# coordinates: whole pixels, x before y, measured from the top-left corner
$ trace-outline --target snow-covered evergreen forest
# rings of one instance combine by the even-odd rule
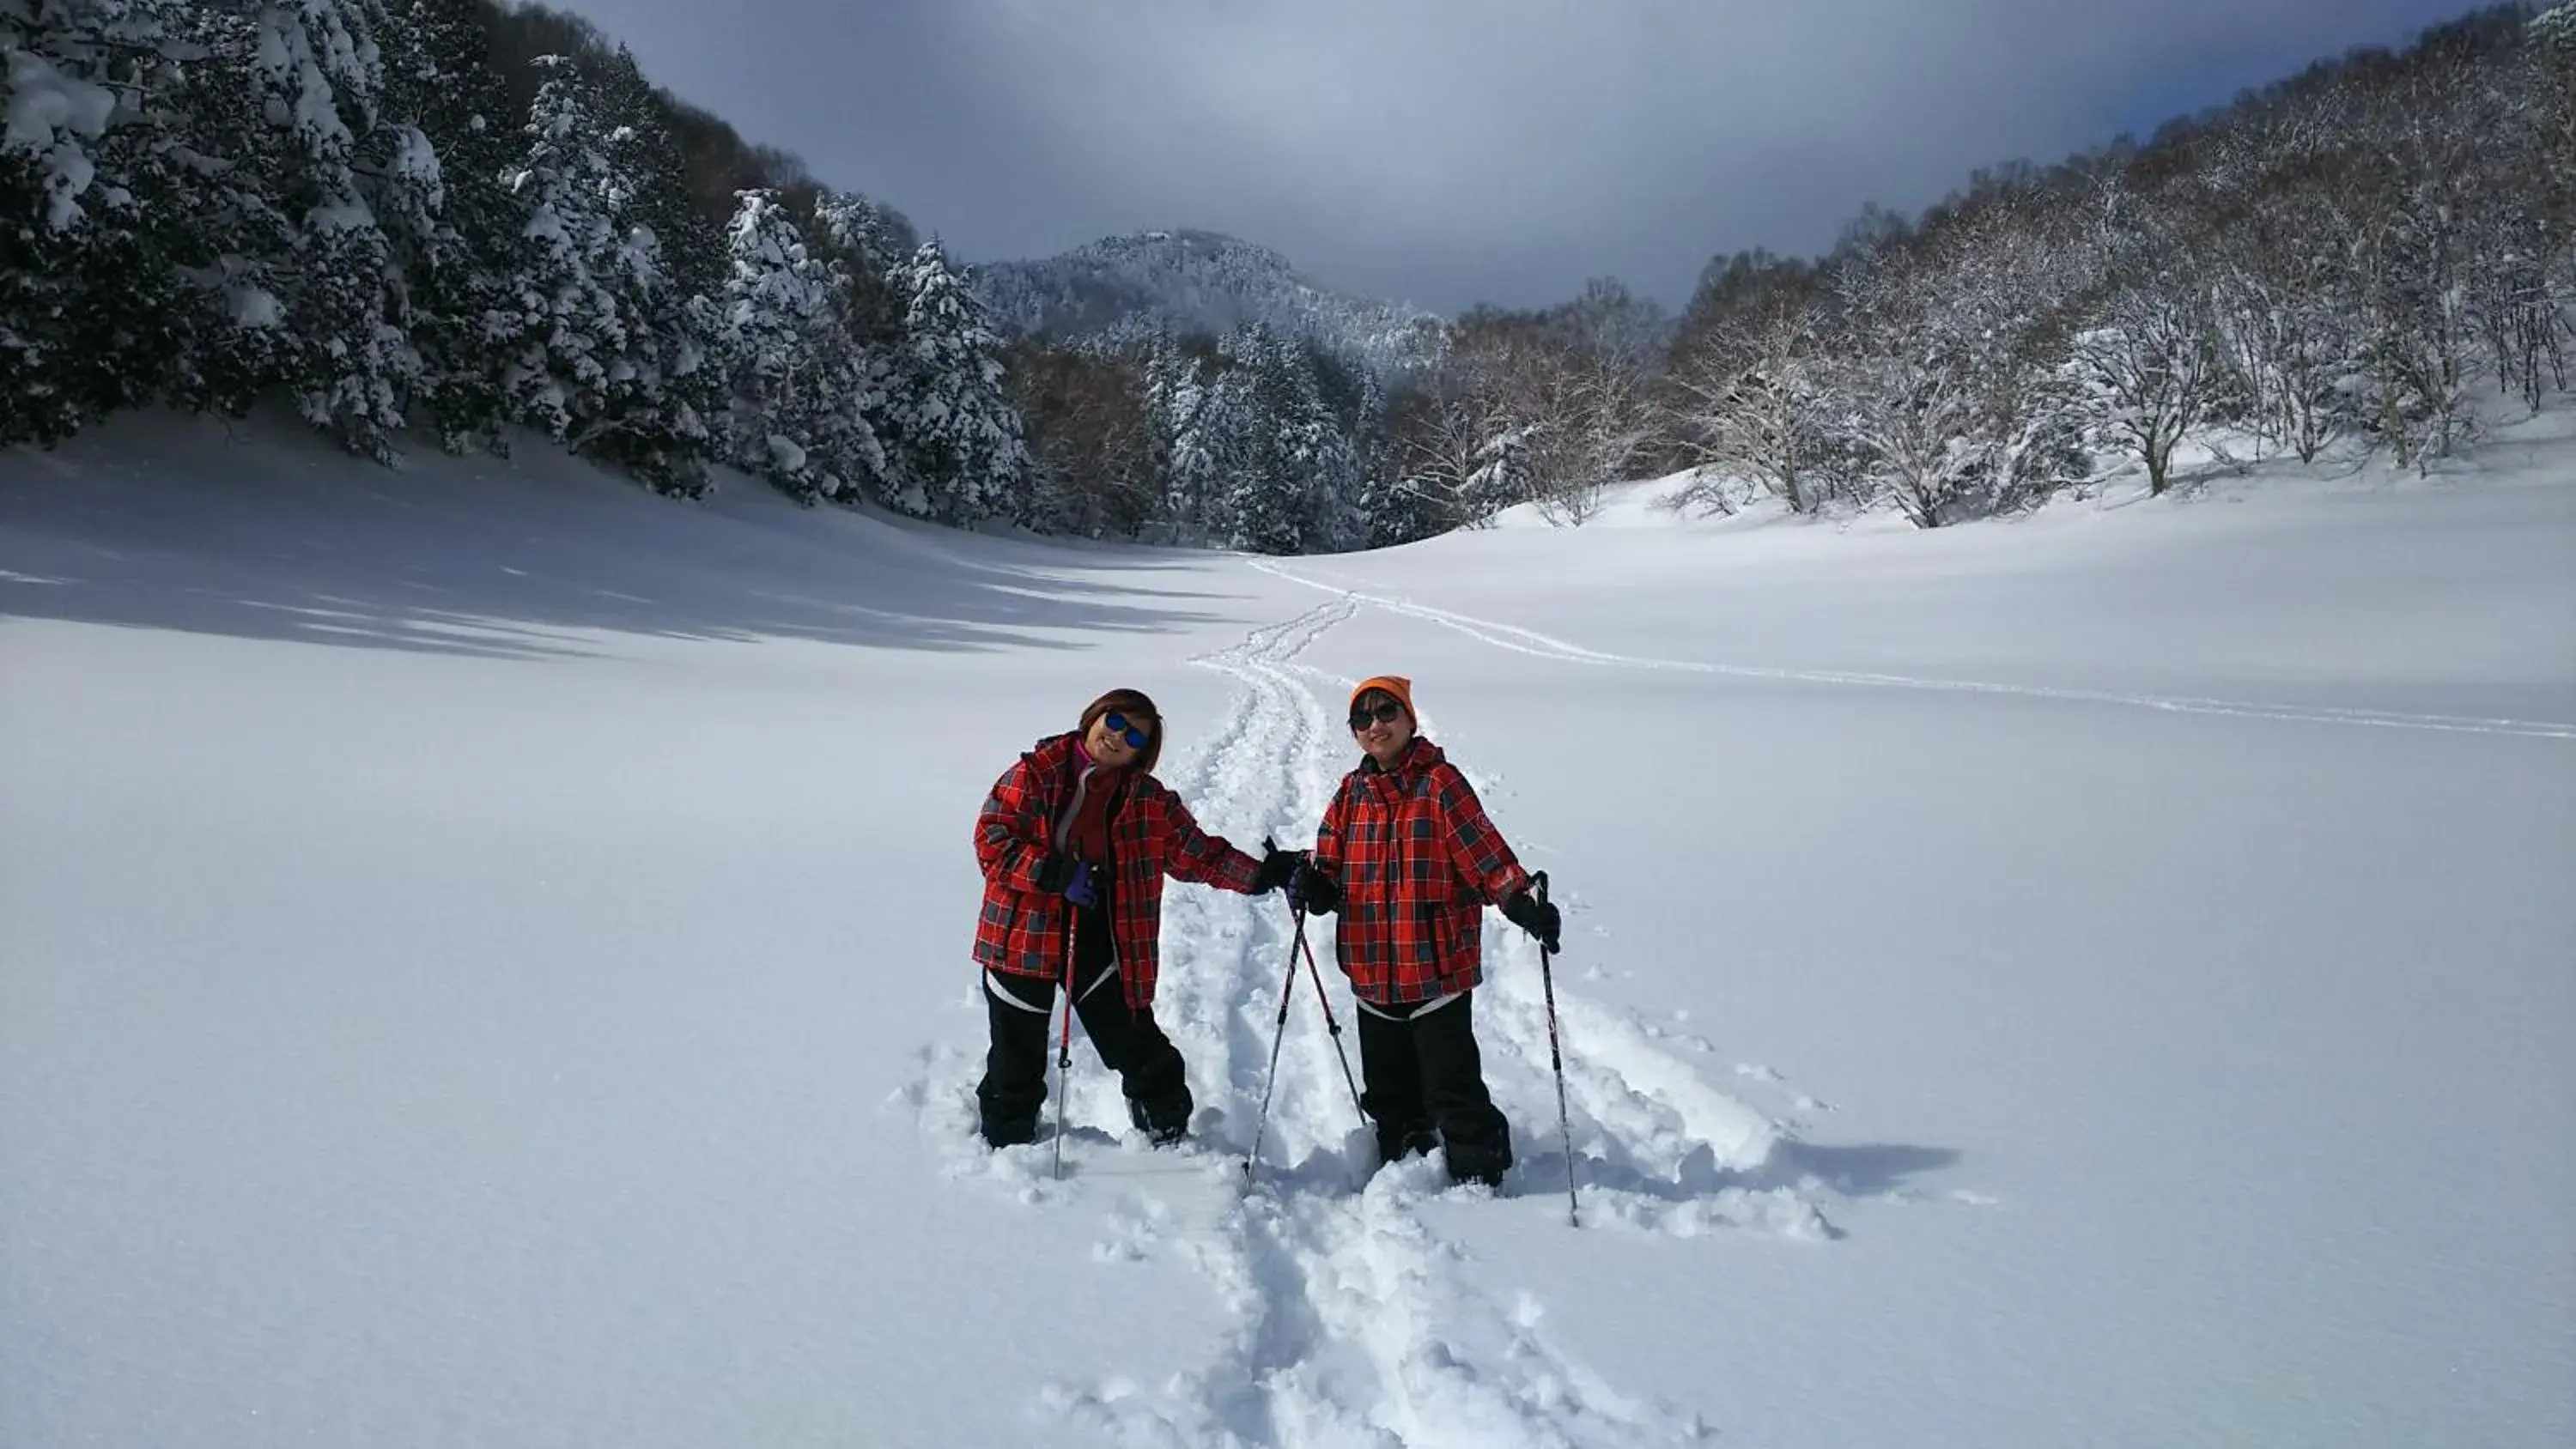
[[[1561,305],[1416,322],[1404,307],[1333,298],[1275,268],[1294,296],[1275,306],[1227,285],[1149,305],[1117,279],[1161,235],[1088,249],[1075,271],[966,270],[884,202],[834,188],[652,85],[625,51],[576,18],[487,0],[0,0],[7,63],[0,187],[0,442],[56,442],[112,410],[154,404],[238,412],[276,395],[353,451],[391,461],[403,447],[496,448],[527,427],[677,496],[702,492],[712,463],[741,468],[806,501],[871,502],[922,518],[1297,553],[1406,542],[1533,501],[1578,522],[1606,482],[1697,467],[1691,501],[1722,510],[1767,493],[1797,512],[1892,508],[1924,528],[2017,510],[2113,468],[2138,468],[2162,492],[2185,442],[2262,454],[2371,449],[2418,468],[2472,446],[2481,391],[2536,409],[2567,386],[2576,326],[2576,9],[2501,5],[2428,32],[2404,52],[2356,51],[2197,117],[2051,165],[1999,164],[1917,218],[1867,207],[1825,256],[1719,255],[1678,318],[1608,278]],[[1165,288],[1208,281],[1146,266]]]
[[[994,337],[956,267],[891,209],[816,185],[790,157],[743,144],[723,123],[652,88],[628,53],[571,16],[466,0],[0,0],[9,78],[0,188],[11,224],[0,239],[0,441],[55,441],[108,411],[152,402],[236,412],[277,393],[354,451],[388,459],[414,430],[454,448],[501,446],[507,426],[529,427],[673,495],[701,493],[710,463],[734,464],[803,499],[871,500],[917,515],[961,523],[1028,508],[1026,454]]]

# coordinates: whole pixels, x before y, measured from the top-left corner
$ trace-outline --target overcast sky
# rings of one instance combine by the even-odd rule
[[[631,45],[653,80],[727,119],[748,138],[799,153],[823,181],[888,200],[968,262],[1048,255],[1104,235],[1155,227],[1211,228],[1277,249],[1318,281],[1450,312],[1477,301],[1531,306],[1572,296],[1589,276],[1614,275],[1677,308],[1711,254],[1751,247],[1814,253],[1869,199],[1911,212],[1958,186],[1972,168],[2020,156],[2044,162],[2207,105],[2360,43],[2394,44],[2469,7],[2457,0],[557,0]]]

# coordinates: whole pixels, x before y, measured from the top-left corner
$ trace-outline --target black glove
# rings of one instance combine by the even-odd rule
[[[1302,853],[1289,851],[1270,845],[1259,864],[1252,885],[1252,894],[1261,895],[1289,884],[1292,877],[1304,860]]]
[[[1501,909],[1506,918],[1538,939],[1547,951],[1560,951],[1561,914],[1555,905],[1539,899],[1533,892],[1523,891],[1504,903]]]
[[[1069,852],[1051,852],[1040,862],[1035,873],[1037,888],[1043,894],[1061,894],[1073,880],[1078,862]]]
[[[1287,890],[1291,906],[1312,915],[1330,915],[1342,901],[1342,891],[1332,876],[1314,865],[1310,859],[1303,859],[1289,881]]]

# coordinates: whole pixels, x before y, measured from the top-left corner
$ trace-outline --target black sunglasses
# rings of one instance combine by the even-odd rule
[[[1113,711],[1104,715],[1104,722],[1112,733],[1120,736],[1131,750],[1143,751],[1152,740],[1151,734],[1135,726],[1121,713]]]
[[[1403,706],[1395,702],[1389,701],[1376,706],[1373,710],[1364,706],[1353,708],[1349,720],[1350,728],[1356,733],[1369,728],[1372,723],[1391,724],[1404,714]]]

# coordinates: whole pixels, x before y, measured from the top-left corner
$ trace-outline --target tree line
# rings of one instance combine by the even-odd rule
[[[803,499],[868,500],[958,524],[1007,511],[1027,470],[1019,419],[1001,387],[1000,349],[959,269],[890,208],[818,185],[789,156],[746,145],[719,121],[651,87],[630,55],[572,16],[475,0],[0,0],[0,34],[9,55],[0,205],[0,442],[54,442],[115,409],[155,403],[236,413],[277,394],[355,453],[389,460],[407,430],[431,430],[448,448],[502,448],[510,427],[528,427],[668,493],[696,496],[715,461],[740,467]]]
[[[1473,308],[1397,360],[1257,321],[1222,337],[1133,324],[1070,339],[1001,337],[966,273],[890,206],[819,184],[796,162],[649,85],[630,55],[572,16],[485,0],[0,0],[9,59],[0,191],[0,442],[56,441],[114,409],[154,403],[237,412],[276,394],[356,453],[387,459],[415,431],[452,448],[498,448],[522,426],[684,497],[724,462],[806,501],[874,502],[925,518],[1296,553],[1408,542],[1526,503],[1579,522],[1611,481],[1693,469],[1683,502],[1726,511],[1767,496],[1795,512],[1885,507],[1927,528],[2021,509],[2123,464],[2170,488],[2185,442],[2299,456],[2364,446],[2422,468],[2474,442],[2483,392],[2536,409],[2567,386],[2576,325],[2576,10],[2502,5],[2430,30],[2403,51],[2358,50],[2199,116],[2050,165],[1998,165],[1916,218],[1868,207],[1824,256],[1720,255],[1677,317],[1607,278],[1551,308]]]
[[[2425,468],[2475,442],[2481,391],[2536,409],[2567,386],[2576,327],[2576,10],[2504,5],[2429,30],[2403,52],[2362,49],[2192,118],[2049,165],[1998,165],[1917,218],[1868,207],[1820,258],[1745,252],[1714,258],[1678,318],[1608,278],[1566,303],[1535,309],[1476,308],[1446,324],[1425,360],[1374,375],[1339,408],[1343,439],[1216,466],[1248,498],[1285,487],[1338,501],[1258,510],[1270,530],[1216,535],[1240,547],[1327,548],[1398,542],[1477,522],[1518,503],[1579,523],[1614,481],[1690,471],[1680,503],[1727,512],[1767,496],[1795,512],[1887,508],[1926,528],[2019,510],[2122,466],[2167,491],[2186,439],[2241,462],[2278,452],[2312,462],[2328,447],[2382,449],[2402,466]],[[1038,469],[1061,495],[1122,505],[1083,520],[1114,531],[1257,516],[1204,506],[1208,453],[1185,446],[1245,358],[1276,358],[1256,341],[1192,350],[1156,334],[1029,352],[1051,391],[1025,405]],[[1304,395],[1239,383],[1240,407],[1273,393],[1291,398],[1292,437],[1315,415]],[[1130,418],[1134,446],[1105,449],[1083,428]],[[1248,441],[1281,431],[1258,412],[1215,433]]]
[[[2537,409],[2569,384],[2569,343],[2576,338],[2576,7],[2540,14],[2509,4],[2428,31],[2404,53],[2362,50],[2163,129],[2145,145],[2123,141],[2049,167],[1998,166],[1914,220],[1869,208],[1824,257],[1719,256],[1658,348],[1652,308],[1605,281],[1571,304],[1529,312],[1478,311],[1458,320],[1446,356],[1400,394],[1396,451],[1434,513],[1453,523],[1531,499],[1580,518],[1604,481],[1696,467],[1685,501],[1724,511],[1765,495],[1802,514],[1837,506],[1893,508],[1923,528],[2013,511],[2121,463],[2141,468],[2153,493],[2167,490],[2186,438],[2311,460],[2336,443],[2380,449],[2419,469],[2473,441],[2480,388]]]

